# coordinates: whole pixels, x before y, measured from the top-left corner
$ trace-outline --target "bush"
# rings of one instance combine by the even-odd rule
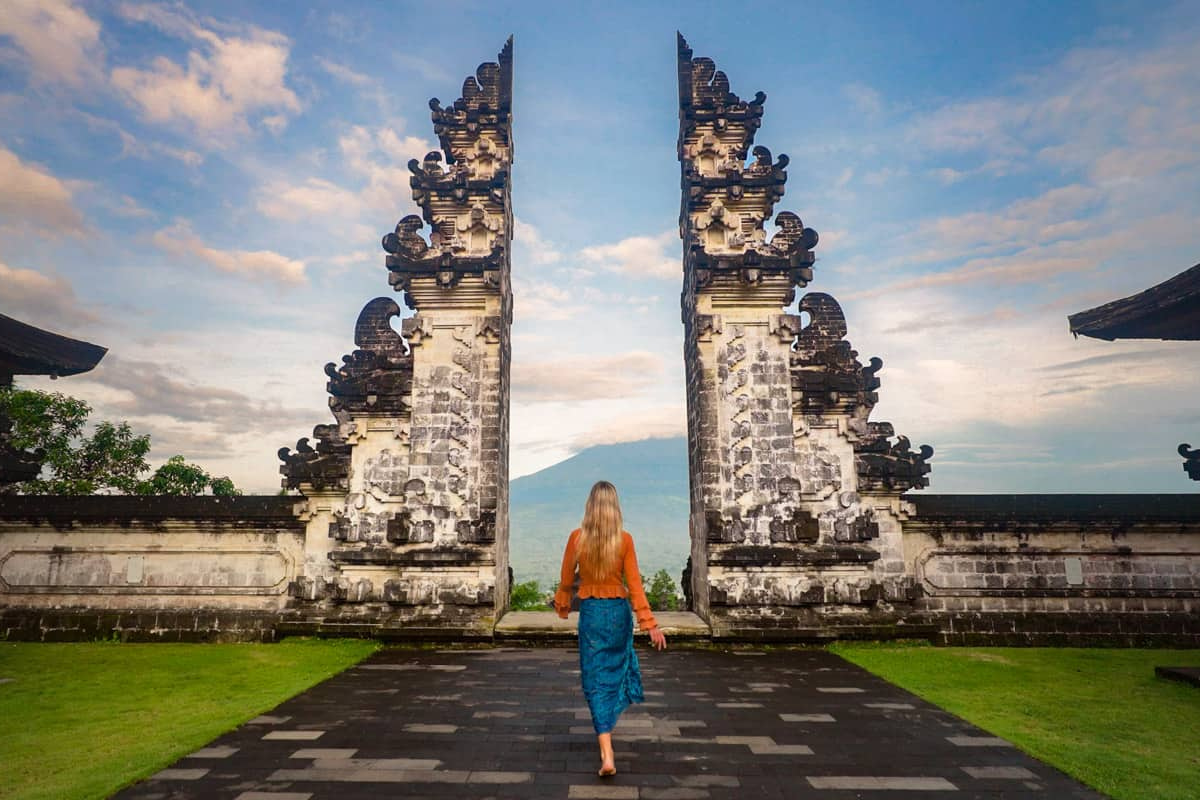
[[[666,569],[659,569],[649,580],[649,586],[643,575],[643,582],[648,602],[652,610],[659,611],[677,611],[680,606],[680,599],[675,582]]]
[[[549,600],[547,593],[543,592],[537,580],[532,580],[527,582],[513,585],[510,596],[510,606],[511,610],[521,611],[525,610],[536,611],[548,610]]]

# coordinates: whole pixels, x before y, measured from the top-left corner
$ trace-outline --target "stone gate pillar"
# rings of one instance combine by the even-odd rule
[[[285,487],[298,488],[307,499],[308,526],[304,577],[296,582],[289,625],[322,631],[363,630],[386,636],[487,636],[508,599],[508,457],[510,330],[512,311],[509,256],[512,228],[509,176],[513,155],[511,131],[512,43],[509,39],[496,62],[483,64],[464,83],[462,96],[449,107],[431,99],[432,119],[442,149],[410,162],[411,188],[423,214],[404,217],[383,240],[390,283],[414,313],[396,333],[390,322],[403,313],[393,298],[375,298],[361,311],[355,334],[357,349],[338,366],[328,364],[330,406],[338,423],[315,428],[316,449],[301,439],[295,453],[281,449]]]
[[[783,312],[812,278],[817,234],[791,212],[773,213],[784,192],[789,158],[752,143],[763,116],[764,93],[744,101],[730,91],[728,78],[708,58],[696,58],[681,35],[678,40],[680,123],[678,154],[682,169],[680,231],[684,246],[683,310],[691,485],[691,601],[719,637],[794,637],[808,629],[816,639],[866,625],[890,625],[901,619],[895,604],[909,601],[912,582],[904,573],[899,524],[907,509],[899,493],[923,485],[931,449],[911,453],[906,440],[890,444],[891,425],[866,421],[876,398],[878,359],[864,368],[844,338],[846,330],[840,307],[829,295],[805,294],[799,305],[810,321]],[[775,234],[768,237],[765,224],[774,217]]]

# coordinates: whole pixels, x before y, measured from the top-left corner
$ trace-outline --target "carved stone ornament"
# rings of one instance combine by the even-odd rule
[[[868,368],[858,362],[857,353],[845,339],[847,327],[842,309],[832,296],[823,293],[809,292],[800,299],[799,310],[810,314],[810,323],[800,330],[793,345],[790,365],[794,394],[806,414],[830,413],[835,410],[853,411],[856,407],[866,407],[867,412],[879,400],[875,390],[880,385],[875,373],[882,367],[881,359],[873,358]]]
[[[509,172],[513,156],[511,129],[512,82],[512,44],[511,37],[495,62],[484,63],[463,84],[462,96],[447,108],[435,97],[430,102],[431,116],[441,149],[409,162],[411,193],[422,214],[405,216],[382,241],[391,285],[398,290],[409,290],[414,277],[432,277],[441,288],[455,287],[465,275],[481,276],[490,288],[500,288],[499,275],[507,272],[509,240]],[[431,227],[427,240],[421,231],[427,223]]]
[[[294,454],[288,447],[279,448],[278,455],[283,462],[279,471],[284,477],[282,484],[285,489],[297,489],[306,484],[318,490],[334,489],[347,490],[351,453],[351,447],[339,433],[338,425],[328,424],[315,426],[312,434],[317,440],[316,448],[311,447],[307,437],[298,440]]]
[[[774,205],[783,197],[789,159],[785,154],[774,160],[770,149],[752,143],[761,121],[766,95],[759,91],[751,101],[744,101],[730,91],[728,79],[709,58],[695,58],[683,37],[679,35],[679,67],[680,133],[678,152],[682,171],[683,192],[680,225],[685,244],[685,271],[691,272],[695,289],[709,285],[716,275],[729,274],[750,285],[759,283],[769,274],[784,274],[801,287],[812,279],[813,250],[818,242],[817,232],[804,226],[796,214],[784,211],[774,218],[778,231],[768,242],[765,225],[774,215]],[[748,152],[753,157],[749,164],[744,163]]]
[[[1183,469],[1191,480],[1196,481],[1200,481],[1200,450],[1191,450],[1189,444],[1184,443],[1179,445],[1178,452],[1185,460],[1183,465]]]
[[[329,378],[327,389],[330,395],[330,407],[336,413],[380,414],[395,415],[408,408],[412,386],[412,359],[406,341],[390,326],[390,320],[400,315],[401,309],[392,298],[382,297],[370,301],[361,311],[356,325],[355,342],[360,348],[343,357],[341,366],[328,363],[324,369]]]

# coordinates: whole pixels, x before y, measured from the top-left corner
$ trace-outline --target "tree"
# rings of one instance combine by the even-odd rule
[[[546,595],[541,589],[538,580],[532,580],[527,582],[513,585],[510,597],[510,609],[515,610],[532,610],[539,611],[547,609],[548,603]]]
[[[676,584],[667,569],[660,569],[650,579],[647,587],[647,580],[643,575],[643,584],[649,605],[653,611],[674,611],[679,609],[679,599]]]
[[[22,494],[48,494],[71,495],[101,493],[199,495],[206,490],[226,495],[239,493],[228,477],[214,478],[198,466],[186,463],[182,456],[175,456],[146,479],[141,476],[150,468],[146,458],[151,446],[149,434],[135,434],[128,423],[98,422],[90,436],[83,432],[92,409],[86,402],[62,394],[0,387],[0,417],[10,420],[11,428],[6,435],[10,445],[19,450],[41,453],[43,471],[36,479],[17,484],[16,491]]]
[[[142,495],[161,495],[190,496],[203,494],[208,489],[214,495],[228,496],[242,494],[228,477],[213,477],[200,466],[186,462],[182,455],[176,455],[160,466],[148,480],[139,481],[135,493]]]

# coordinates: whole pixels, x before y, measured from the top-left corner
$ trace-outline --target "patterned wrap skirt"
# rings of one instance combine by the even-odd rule
[[[633,703],[642,703],[644,699],[639,664],[633,645],[633,622],[630,604],[626,598],[586,598],[581,601],[578,634],[582,688],[592,716],[594,730],[598,734],[611,732],[623,710]]]

